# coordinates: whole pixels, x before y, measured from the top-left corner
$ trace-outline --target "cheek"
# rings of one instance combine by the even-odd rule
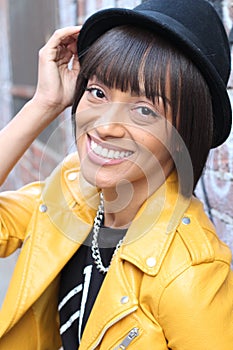
[[[141,147],[140,147],[142,151],[141,155],[143,158],[144,166],[148,167],[155,166],[159,163],[162,165],[167,162],[171,158],[171,154],[169,149],[170,147],[169,145],[170,139],[166,138],[166,139],[160,136],[156,137],[150,134],[146,134],[148,135],[141,135],[140,141],[141,143]]]
[[[77,136],[83,133],[85,133],[93,129],[97,120],[101,117],[101,113],[103,112],[101,108],[101,106],[93,106],[89,103],[84,95],[81,99],[77,107],[75,119],[76,123],[76,127],[77,133],[76,131]]]
[[[78,139],[86,130],[91,118],[90,109],[86,102],[85,102],[84,98],[82,98],[79,103],[77,108],[75,117],[76,133],[76,138]]]
[[[84,149],[85,151],[86,145],[86,138],[85,133],[78,132],[80,131],[77,128],[76,135],[76,139],[77,147],[79,152],[83,153]]]
[[[76,111],[75,119],[76,131],[76,136],[75,134],[76,140],[77,148],[80,155],[83,154],[84,148],[86,131],[87,127],[87,115],[86,110],[87,112],[87,107],[85,107],[85,103],[81,99]]]
[[[76,113],[76,115],[86,109],[87,109],[87,105],[85,97],[85,92],[84,94],[81,98],[77,106]]]

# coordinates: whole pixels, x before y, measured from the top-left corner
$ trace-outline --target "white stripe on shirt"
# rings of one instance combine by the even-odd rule
[[[87,265],[89,266],[86,266],[83,272],[84,276],[85,275],[83,291],[81,303],[80,312],[79,328],[78,330],[79,344],[81,340],[81,332],[82,324],[85,308],[86,303],[89,289],[91,279],[92,271],[92,265]]]
[[[62,310],[61,309],[71,298],[82,290],[82,284],[81,284],[77,286],[70,291],[62,300],[59,304],[58,307],[58,311]]]
[[[62,335],[67,329],[71,327],[72,323],[78,318],[80,314],[80,310],[77,311],[71,316],[67,322],[60,327],[60,335]]]

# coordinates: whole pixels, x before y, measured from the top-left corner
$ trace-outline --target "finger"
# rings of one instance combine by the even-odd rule
[[[68,44],[67,46],[64,44],[60,44],[56,49],[56,55],[55,60],[56,62],[60,60],[62,60],[62,63],[67,62],[69,61],[72,56],[77,54],[77,41],[73,41],[73,42]]]
[[[72,70],[74,71],[78,71],[80,70],[80,66],[77,54],[75,54],[74,56],[73,54],[72,63]]]
[[[69,62],[73,55],[71,51],[67,50],[64,50],[64,48],[61,48],[57,50],[56,56],[54,60],[56,62],[59,64],[64,64],[69,63]]]
[[[62,42],[64,45],[68,45],[74,42],[77,42],[77,38],[79,33],[78,33],[65,37],[62,41]]]
[[[45,61],[51,61],[55,60],[56,61],[61,57],[61,53],[63,50],[63,48],[66,49],[64,42],[72,43],[71,52],[72,54],[76,53],[76,47],[77,37],[81,29],[81,26],[69,26],[71,27],[67,27],[60,29],[56,30],[45,45],[41,48],[39,52],[40,60],[41,62]]]
[[[73,53],[71,54],[75,54],[73,55],[77,54],[77,40],[74,41],[67,46],[67,49],[71,52]]]
[[[65,44],[71,40],[77,40],[78,33],[80,32],[81,28],[81,26],[71,26],[56,30],[52,36],[50,38],[45,46],[45,47],[52,48],[56,48],[58,45]]]

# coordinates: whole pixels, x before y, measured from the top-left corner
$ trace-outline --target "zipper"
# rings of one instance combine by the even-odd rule
[[[115,350],[125,350],[130,344],[139,334],[139,329],[135,327],[135,328],[132,329],[122,341],[118,346],[113,349]]]
[[[108,325],[103,331],[99,337],[98,340],[92,349],[93,350],[95,350],[100,343],[104,336],[104,335],[108,329],[112,327],[115,324],[125,317],[129,315],[135,311],[136,311],[138,307],[137,306],[133,307],[130,311],[131,312],[127,312],[127,313],[122,315],[118,318],[114,320],[115,321],[109,323]]]

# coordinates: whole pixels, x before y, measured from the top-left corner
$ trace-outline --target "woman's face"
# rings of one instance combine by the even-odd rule
[[[156,98],[155,103],[146,98],[144,94],[137,96],[133,95],[130,91],[122,92],[121,90],[109,88],[95,78],[88,81],[87,87],[79,103],[76,113],[77,146],[80,159],[82,172],[87,181],[96,186],[102,188],[116,188],[122,183],[130,183],[136,189],[142,190],[152,186],[152,190],[163,182],[171,171],[174,165],[171,153],[171,136],[173,128],[171,124],[172,116],[170,106],[166,112],[166,117],[163,103],[160,97]]]

